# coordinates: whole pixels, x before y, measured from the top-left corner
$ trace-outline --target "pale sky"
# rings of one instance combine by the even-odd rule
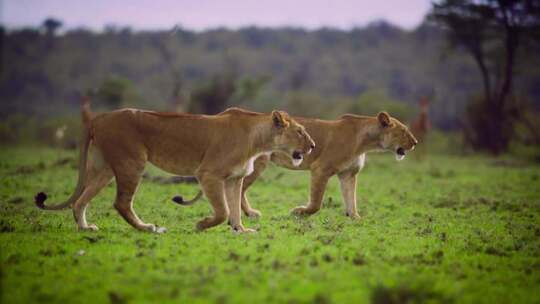
[[[371,21],[383,19],[406,29],[411,29],[419,25],[431,6],[431,0],[248,0],[1,0],[0,21],[9,28],[40,25],[45,18],[52,17],[60,19],[66,28],[83,27],[100,30],[106,25],[129,26],[137,30],[144,29],[169,29],[177,25],[197,31],[224,26],[232,29],[253,25],[264,27],[292,26],[315,29],[323,26],[344,29],[349,29],[356,26],[364,26]]]

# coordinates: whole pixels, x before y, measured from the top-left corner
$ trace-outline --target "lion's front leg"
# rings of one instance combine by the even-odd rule
[[[301,206],[294,208],[291,212],[296,215],[310,215],[315,213],[319,211],[322,205],[322,202],[325,191],[325,189],[329,179],[333,174],[327,171],[319,170],[317,171],[312,171],[311,178],[310,201],[307,206]]]
[[[261,212],[251,207],[246,193],[248,189],[262,173],[265,169],[270,159],[269,155],[264,155],[258,158],[257,158],[254,164],[254,171],[243,179],[241,201],[241,207],[245,214],[251,218],[258,218],[261,216]]]
[[[243,178],[233,178],[225,181],[225,190],[227,202],[228,206],[230,210],[229,220],[232,228],[234,232],[242,233],[247,232],[255,232],[255,230],[246,228],[243,225],[241,219],[241,199]]]
[[[352,218],[352,219],[356,219],[360,218],[357,209],[356,197],[356,193],[357,175],[358,169],[354,170],[351,170],[339,173],[338,175],[340,183],[341,190],[343,198],[346,208],[346,215]]]

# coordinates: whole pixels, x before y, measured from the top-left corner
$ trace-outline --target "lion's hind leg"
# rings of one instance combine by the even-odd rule
[[[139,230],[160,233],[167,231],[164,227],[157,227],[156,225],[148,223],[144,223],[136,214],[133,208],[133,199],[139,184],[146,161],[145,159],[140,159],[136,160],[132,159],[126,161],[121,164],[115,164],[114,169],[117,185],[117,191],[116,200],[114,204],[115,208],[120,214],[130,225]]]
[[[82,194],[73,206],[73,214],[76,221],[80,230],[98,230],[97,226],[93,224],[88,224],[86,220],[86,210],[90,202],[99,192],[102,189],[112,180],[113,174],[112,170],[108,166],[98,170],[94,171],[90,171],[88,176],[87,183],[84,189]]]
[[[207,217],[199,221],[196,226],[197,231],[201,231],[216,226],[226,221],[229,217],[230,212],[226,200],[224,188],[224,180],[208,174],[199,174],[197,177],[200,183],[204,193],[210,202],[214,212],[213,216]]]
[[[93,224],[88,224],[86,220],[86,210],[90,202],[99,192],[102,189],[112,180],[113,174],[112,170],[108,165],[104,163],[100,153],[94,148],[92,156],[88,161],[86,176],[86,181],[81,195],[73,205],[73,214],[76,222],[80,230],[98,230],[97,226]]]
[[[329,179],[333,174],[331,170],[313,170],[311,173],[310,202],[305,206],[301,206],[297,207],[292,210],[292,214],[305,216],[306,215],[311,215],[319,211],[322,205],[322,202],[326,187]]]

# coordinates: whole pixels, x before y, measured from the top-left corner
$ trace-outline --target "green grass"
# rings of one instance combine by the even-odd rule
[[[130,227],[113,209],[114,183],[92,201],[87,215],[89,222],[100,226],[99,232],[77,232],[71,211],[47,212],[34,207],[32,197],[37,191],[46,190],[50,196],[49,203],[62,201],[73,191],[76,181],[75,161],[56,163],[61,158],[76,157],[75,153],[38,148],[3,148],[0,153],[0,271],[2,303],[58,302],[73,303],[173,302],[188,303],[255,303],[268,302],[307,303],[418,302],[527,303],[540,302],[540,167],[510,159],[496,159],[478,156],[469,158],[433,156],[422,162],[409,159],[398,163],[389,155],[368,156],[367,166],[359,175],[358,202],[362,220],[353,221],[345,217],[338,184],[334,177],[328,187],[323,210],[308,218],[296,218],[288,214],[290,209],[307,201],[309,174],[271,167],[251,189],[249,196],[253,206],[264,213],[259,221],[244,218],[245,226],[258,229],[258,234],[235,236],[225,224],[201,233],[194,232],[195,222],[212,212],[206,199],[191,207],[181,207],[170,202],[170,198],[177,193],[192,197],[198,190],[197,185],[164,185],[144,180],[136,196],[135,209],[143,220],[167,227],[168,233],[161,235],[139,232]],[[151,174],[160,174],[154,167]]]

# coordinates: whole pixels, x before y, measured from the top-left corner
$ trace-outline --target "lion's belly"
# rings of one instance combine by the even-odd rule
[[[148,161],[163,170],[168,172],[172,174],[183,176],[193,176],[200,165],[200,158],[186,153],[150,153]]]

